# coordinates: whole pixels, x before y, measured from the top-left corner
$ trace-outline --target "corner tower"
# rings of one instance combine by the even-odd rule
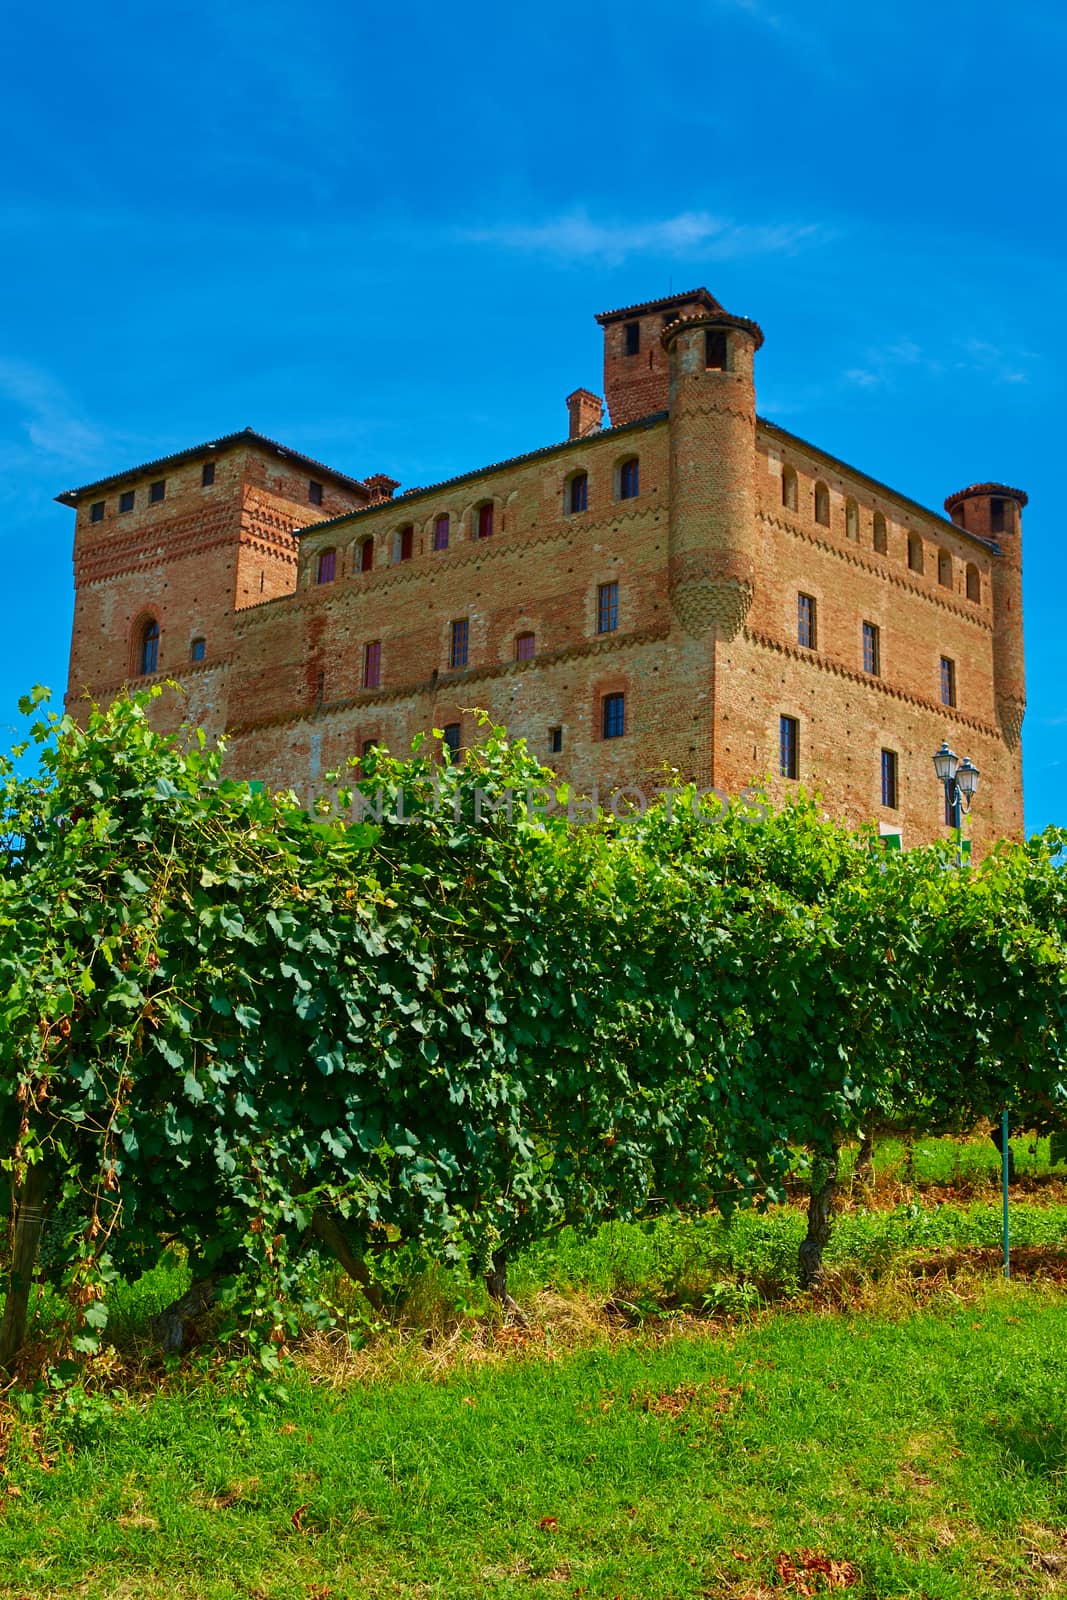
[[[743,624],[752,601],[755,565],[755,427],[754,355],[764,340],[758,324],[716,308],[681,316],[663,329],[660,340],[669,364],[670,449],[670,506],[668,582],[672,608],[683,628],[694,637],[714,630],[719,638],[733,640]]]
[[[604,331],[604,391],[612,427],[627,424],[667,409],[669,401],[669,371],[667,355],[660,339],[662,331],[680,317],[723,309],[705,288],[701,288],[665,298],[598,314],[596,319]]]
[[[970,486],[948,497],[944,503],[946,512],[957,525],[990,542],[997,552],[992,572],[994,692],[998,722],[1009,750],[1018,752],[1026,701],[1022,600],[1021,512],[1029,501],[1025,491],[997,483],[983,483]]]

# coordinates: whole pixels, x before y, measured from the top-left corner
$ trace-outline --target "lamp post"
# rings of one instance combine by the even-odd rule
[[[961,761],[944,740],[933,758],[935,773],[945,789],[946,815],[956,834],[956,865],[958,871],[962,866],[962,815],[969,812],[979,782],[979,771],[966,756]],[[1008,1113],[1006,1108],[1002,1113],[1001,1124],[1003,1243],[1004,1276],[1010,1278],[1009,1202],[1008,1165],[1009,1160]]]

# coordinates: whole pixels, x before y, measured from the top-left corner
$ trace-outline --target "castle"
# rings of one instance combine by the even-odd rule
[[[765,779],[776,797],[800,780],[823,793],[828,810],[853,822],[871,819],[912,845],[945,832],[944,802],[930,759],[943,738],[982,770],[971,823],[976,850],[1023,830],[1020,735],[1025,699],[1021,597],[1021,514],[1027,495],[1001,484],[979,483],[948,497],[945,518],[755,414],[754,361],[763,333],[701,289],[602,314],[605,401],[582,387],[569,396],[567,440],[406,493],[384,473],[356,480],[246,429],[58,496],[75,510],[75,607],[67,705],[167,676],[182,681],[186,702],[164,696],[162,716],[230,733],[229,771],[309,794],[329,769],[378,742],[402,753],[416,732],[438,727],[456,751],[476,736],[472,708],[485,709],[582,794],[661,785],[666,768],[731,796]]]

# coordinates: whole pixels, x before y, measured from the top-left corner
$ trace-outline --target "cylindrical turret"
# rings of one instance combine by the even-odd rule
[[[741,628],[752,602],[755,560],[755,400],[752,359],[764,340],[757,323],[718,310],[682,317],[665,328],[661,337],[670,362],[670,436],[671,490],[668,576],[672,606],[683,628],[695,637],[716,629],[720,637],[731,640]]]
[[[1005,741],[1013,751],[1018,748],[1026,701],[1022,598],[1021,512],[1029,499],[1024,491],[996,483],[985,483],[969,486],[945,499],[945,511],[958,526],[996,544],[1000,553],[995,557],[992,574],[994,684],[997,716]]]

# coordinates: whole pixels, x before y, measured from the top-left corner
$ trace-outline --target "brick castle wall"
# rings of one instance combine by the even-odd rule
[[[74,493],[76,607],[69,692],[108,697],[136,676],[143,619],[160,621],[159,673],[180,676],[188,699],[156,713],[166,722],[190,715],[214,732],[230,731],[230,770],[307,793],[371,739],[403,751],[417,731],[458,723],[463,743],[476,738],[475,707],[486,710],[580,791],[665,782],[671,770],[731,794],[765,780],[777,796],[793,785],[779,774],[779,717],[797,719],[800,779],[851,822],[874,818],[914,843],[943,833],[942,803],[929,757],[944,737],[983,772],[971,828],[977,849],[1023,828],[1018,723],[1023,705],[1020,492],[982,484],[965,493],[962,528],[755,416],[754,361],[760,331],[701,291],[604,316],[606,393],[613,427],[393,500],[391,480],[322,477],[322,505],[308,503],[309,466],[258,439],[219,442],[213,485],[201,485],[202,454],[167,469],[165,501],[151,504],[146,491],[162,464]],[[603,738],[604,696],[625,695],[625,734]],[[598,589],[618,584],[618,627],[598,632]],[[881,751],[897,755],[898,806],[881,804]],[[798,644],[797,594],[815,600],[815,648]],[[451,623],[468,622],[468,664],[449,666]],[[864,671],[863,622],[878,627],[879,673]],[[956,707],[941,704],[941,657],[954,663]],[[380,683],[364,683],[366,645],[380,643]],[[637,494],[622,499],[625,467],[637,461]],[[585,505],[572,510],[574,475],[586,475]],[[517,639],[533,633],[535,658],[518,660]],[[626,325],[638,322],[638,352],[625,355]],[[119,514],[118,492],[135,487],[135,510]],[[447,549],[433,547],[441,518],[448,517]],[[189,661],[193,639],[205,639],[204,661]],[[492,533],[482,538],[481,508],[492,507]],[[104,499],[104,520],[91,522],[89,506]]]

